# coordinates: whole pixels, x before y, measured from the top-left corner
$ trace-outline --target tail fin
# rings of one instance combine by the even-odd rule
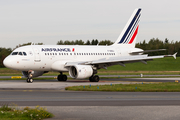
[[[139,7],[137,10],[136,8],[130,18],[126,24],[126,25],[116,41],[113,45],[121,45],[125,47],[135,47],[136,37],[138,32],[139,24],[141,13],[140,14],[141,10]]]

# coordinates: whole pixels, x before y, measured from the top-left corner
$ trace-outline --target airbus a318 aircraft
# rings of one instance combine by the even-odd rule
[[[145,51],[139,48],[135,48],[135,44],[138,31],[140,18],[141,14],[141,8],[135,9],[133,13],[122,31],[118,38],[113,45],[107,46],[102,46],[98,45],[93,46],[87,45],[89,46],[81,45],[31,45],[17,48],[8,56],[4,59],[3,64],[7,67],[13,69],[20,70],[25,77],[27,77],[27,82],[32,83],[34,77],[40,76],[49,71],[56,71],[60,73],[57,78],[60,81],[66,81],[68,77],[62,73],[65,72],[69,72],[70,77],[76,79],[80,79],[89,78],[89,82],[99,82],[99,76],[95,74],[97,74],[97,70],[102,68],[106,68],[113,65],[118,65],[125,66],[126,63],[130,63],[137,62],[147,63],[147,61],[152,60],[158,58],[163,58],[167,56],[171,56],[176,57],[176,54],[172,55],[150,56],[142,53],[148,52],[157,51],[160,50],[153,50]]]

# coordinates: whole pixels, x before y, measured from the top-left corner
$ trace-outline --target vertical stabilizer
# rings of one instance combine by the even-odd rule
[[[141,10],[139,7],[137,10],[136,8],[128,21],[125,26],[123,30],[116,41],[113,45],[113,46],[116,45],[120,45],[124,47],[133,47],[131,48],[135,47],[135,44],[138,31],[140,18],[141,14]]]

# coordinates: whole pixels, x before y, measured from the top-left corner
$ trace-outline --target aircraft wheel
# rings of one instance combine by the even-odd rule
[[[95,82],[99,82],[99,77],[100,76],[96,75],[93,77],[93,81]]]
[[[57,81],[61,81],[62,79],[62,75],[58,75],[57,79],[59,80]]]
[[[28,84],[30,81],[30,79],[28,77],[26,81],[27,81]]]
[[[93,76],[89,77],[89,81],[92,82],[93,82],[93,77],[91,77]]]
[[[31,78],[27,78],[26,82],[27,80],[27,83],[33,83],[33,79]]]
[[[29,83],[33,83],[33,79],[31,77],[29,80]]]
[[[66,75],[62,75],[62,81],[67,81],[67,76]]]
[[[99,82],[99,77],[100,76],[97,75],[89,77],[89,81],[92,82]]]
[[[58,75],[57,79],[59,80],[57,81],[67,81],[67,76],[65,75]]]

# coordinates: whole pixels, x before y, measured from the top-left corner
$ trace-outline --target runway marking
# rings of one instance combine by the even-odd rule
[[[11,79],[18,78],[23,78],[20,76],[11,76]]]

